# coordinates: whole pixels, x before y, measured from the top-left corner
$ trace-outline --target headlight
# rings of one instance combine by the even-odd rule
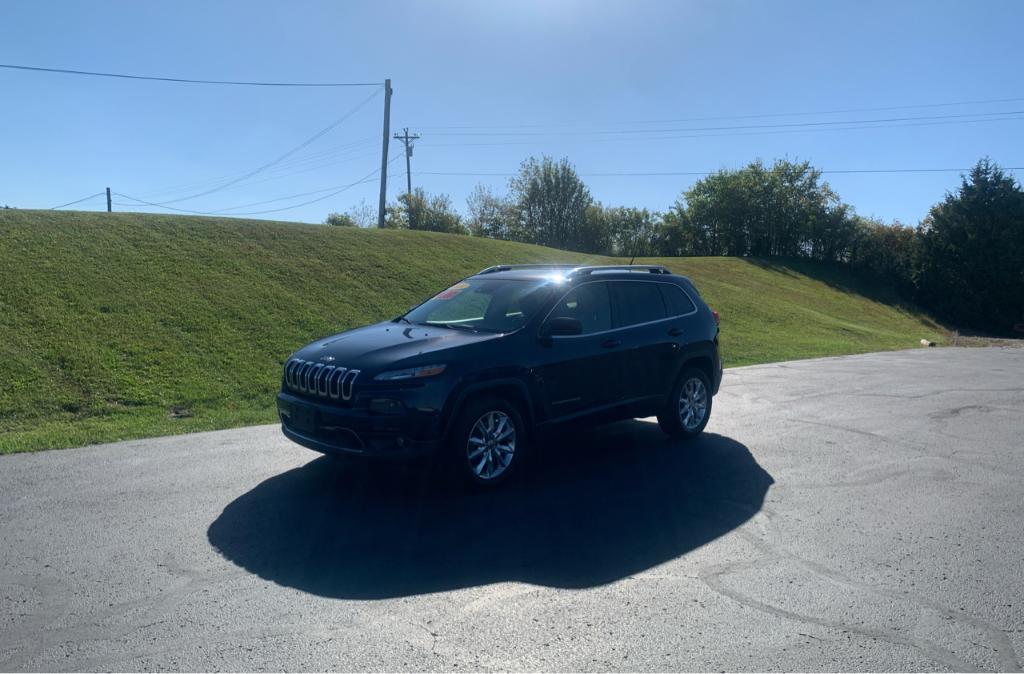
[[[386,372],[380,374],[375,377],[375,381],[391,381],[429,377],[441,374],[447,367],[443,364],[436,364]]]

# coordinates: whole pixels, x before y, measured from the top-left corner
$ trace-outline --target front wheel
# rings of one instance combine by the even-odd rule
[[[710,382],[706,374],[701,370],[694,368],[686,368],[675,385],[664,410],[658,414],[659,427],[672,438],[694,438],[703,431],[711,415],[712,401]]]
[[[470,484],[480,487],[491,487],[506,481],[517,472],[525,454],[527,442],[527,430],[519,411],[515,405],[502,398],[488,396],[470,403],[461,411],[451,439],[450,454],[459,472]]]

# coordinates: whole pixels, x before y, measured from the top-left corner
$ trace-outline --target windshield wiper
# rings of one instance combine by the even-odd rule
[[[450,329],[476,332],[480,332],[477,328],[461,323],[432,322],[428,325],[443,327]]]
[[[411,325],[415,324],[404,316],[401,316],[394,320],[397,322],[404,322]]]

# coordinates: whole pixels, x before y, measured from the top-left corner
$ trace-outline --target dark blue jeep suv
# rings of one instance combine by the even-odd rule
[[[661,428],[672,437],[693,437],[706,426],[722,375],[718,346],[718,315],[705,304],[691,281],[660,266],[583,266],[502,265],[488,268],[453,285],[398,318],[334,335],[305,346],[286,360],[278,406],[284,434],[299,444],[324,453],[392,457],[431,454],[448,462],[473,484],[493,485],[513,476],[541,431],[571,421],[590,423],[656,415]]]

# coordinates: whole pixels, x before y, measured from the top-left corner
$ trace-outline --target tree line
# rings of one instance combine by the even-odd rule
[[[525,159],[503,194],[478,184],[467,201],[468,218],[458,213],[446,195],[427,195],[421,188],[400,197],[387,208],[385,226],[462,234],[525,242],[580,252],[626,257],[683,256],[729,256],[763,258],[804,258],[843,265],[883,280],[905,296],[957,326],[1009,335],[1024,322],[1024,192],[1019,183],[987,158],[979,161],[954,192],[947,193],[916,228],[859,216],[822,178],[822,172],[806,162],[778,160],[768,166],[759,160],[737,170],[723,170],[699,179],[663,213],[627,206],[607,206],[596,201],[568,159]],[[360,225],[368,220],[365,210],[329,215],[327,224]]]

